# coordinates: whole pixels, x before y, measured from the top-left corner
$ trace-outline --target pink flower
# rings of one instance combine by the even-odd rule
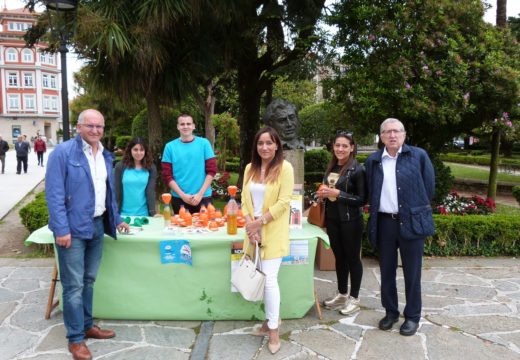
[[[405,82],[405,87],[408,91],[411,87],[411,85],[407,82]]]

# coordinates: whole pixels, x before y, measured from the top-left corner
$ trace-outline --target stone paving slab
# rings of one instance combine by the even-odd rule
[[[117,334],[115,338],[103,341],[89,339],[87,343],[96,359],[125,360],[158,359],[231,360],[358,359],[429,359],[520,359],[520,268],[518,259],[457,258],[453,259],[425,259],[423,274],[423,316],[418,333],[410,337],[400,336],[398,331],[403,318],[388,332],[377,329],[378,321],[385,315],[380,300],[378,263],[373,260],[364,258],[364,276],[360,293],[362,310],[351,316],[345,317],[338,312],[322,308],[323,320],[318,319],[314,306],[303,319],[283,319],[280,329],[282,347],[279,353],[272,356],[267,348],[267,338],[251,336],[251,330],[261,322],[245,321],[216,321],[207,333],[200,332],[201,326],[209,323],[198,321],[146,321],[100,320],[100,326],[114,329]],[[71,358],[66,348],[65,330],[60,309],[54,310],[50,320],[43,320],[54,259],[0,259],[0,359],[20,359],[58,360]],[[337,288],[335,273],[315,270],[315,287],[321,301],[334,294]],[[194,355],[193,349],[199,336],[207,336],[203,350],[204,356]],[[404,305],[404,289],[399,287],[400,310]]]

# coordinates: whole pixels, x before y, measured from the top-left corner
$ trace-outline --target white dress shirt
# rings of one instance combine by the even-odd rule
[[[396,178],[396,165],[397,159],[400,153],[401,153],[402,147],[400,147],[395,157],[392,157],[387,151],[386,146],[383,151],[382,158],[382,165],[384,176],[380,200],[379,212],[395,214],[399,212],[397,189]]]
[[[82,139],[83,147],[83,151],[88,161],[95,191],[95,208],[94,217],[101,216],[106,210],[105,204],[106,198],[106,189],[107,173],[104,156],[102,155],[104,148],[100,141],[99,143],[97,152],[95,156],[92,151],[92,146]]]

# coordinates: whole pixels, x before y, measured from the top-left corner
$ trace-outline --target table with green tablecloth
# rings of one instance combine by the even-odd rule
[[[215,232],[204,234],[197,234],[185,232],[164,232],[164,222],[162,218],[150,218],[150,223],[143,226],[143,230],[132,235],[119,235],[117,240],[105,236],[102,261],[95,284],[94,299],[94,316],[98,318],[111,319],[155,320],[241,320],[264,319],[263,302],[249,302],[243,299],[239,293],[231,291],[231,243],[241,241],[245,236],[242,228],[237,235],[228,235],[224,227]],[[291,244],[299,244],[299,251],[308,244],[307,261],[298,260],[291,264],[283,264],[279,273],[279,282],[281,293],[281,318],[302,318],[314,304],[314,260],[318,238],[328,243],[328,237],[321,229],[304,221],[303,229],[292,229],[290,233]],[[192,265],[173,263],[161,263],[160,243],[165,240],[188,240],[191,248]],[[46,244],[54,242],[52,234],[46,226],[34,232],[26,241],[26,244],[35,243]]]

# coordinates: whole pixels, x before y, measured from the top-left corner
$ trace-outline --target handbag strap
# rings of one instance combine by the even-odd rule
[[[255,258],[254,265],[255,263],[255,268],[258,268],[259,262],[259,249],[258,242],[256,242],[255,245]],[[246,246],[243,252],[243,255],[240,261],[240,263],[243,263],[244,260],[247,255],[247,251],[249,246],[249,241],[247,241],[246,244]],[[260,271],[261,269],[261,261],[260,263]]]

